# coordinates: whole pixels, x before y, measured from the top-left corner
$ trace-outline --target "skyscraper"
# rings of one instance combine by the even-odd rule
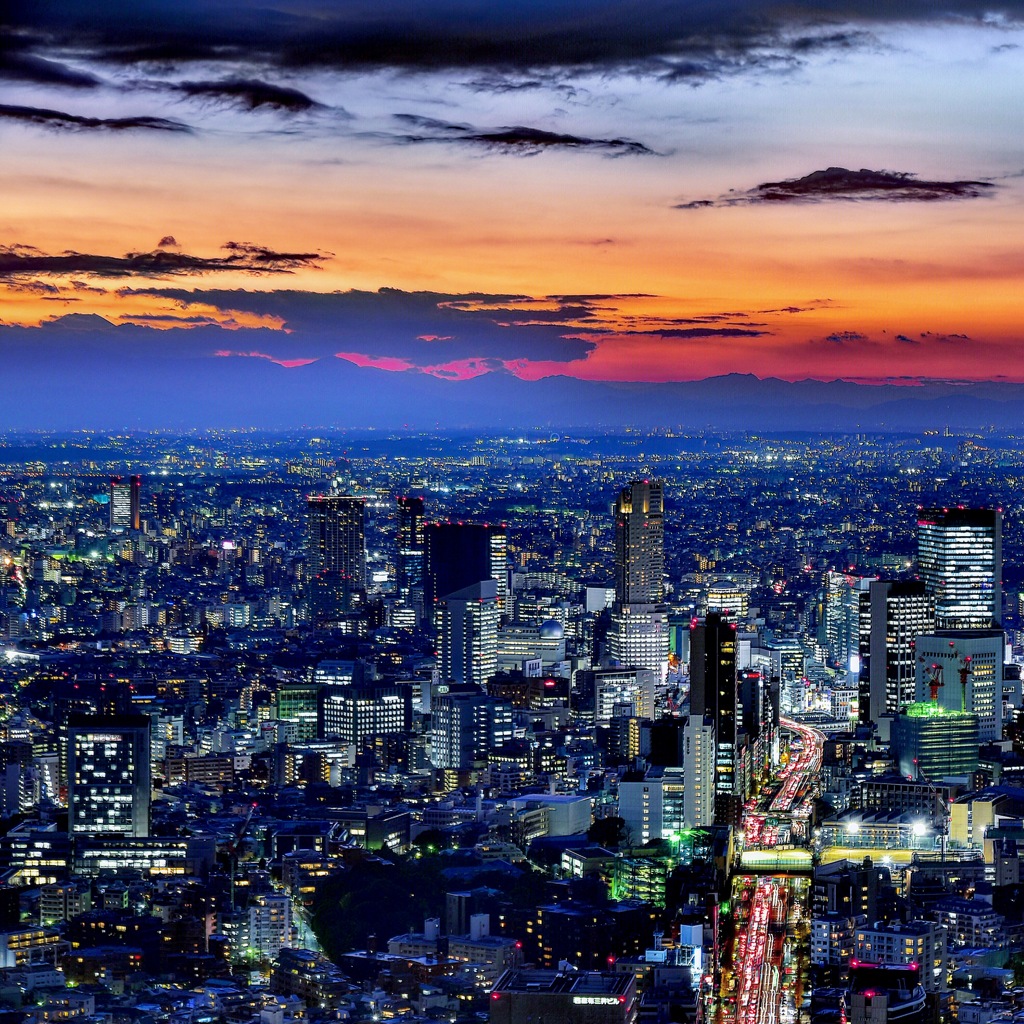
[[[973,630],[938,630],[916,638],[916,699],[920,702],[930,701],[933,690],[936,704],[945,710],[971,712],[977,716],[980,742],[999,741],[1002,737],[1003,701],[1002,688],[1006,637],[1001,629]]]
[[[308,557],[311,615],[314,624],[324,624],[357,606],[364,596],[366,579],[365,552],[364,500],[360,497],[336,495],[312,495],[307,498],[308,530]]]
[[[110,527],[139,530],[141,526],[141,475],[132,475],[126,483],[122,477],[111,477],[109,485],[109,497],[108,514]]]
[[[664,606],[647,604],[627,603],[614,606],[607,636],[608,653],[611,660],[621,666],[646,668],[654,672],[659,682],[663,682],[666,678],[668,663],[669,633],[668,616]]]
[[[148,837],[150,829],[150,718],[146,715],[122,715],[98,716],[76,713],[71,715],[68,726],[68,782],[69,832],[74,834],[117,835],[132,837]]]
[[[503,611],[507,592],[507,530],[504,524],[453,522],[430,522],[424,526],[425,558],[424,580],[425,614],[430,617],[435,604],[440,598],[485,580],[492,579],[497,582],[496,596],[499,612]]]
[[[1002,585],[1001,509],[927,508],[918,513],[918,567],[921,579],[934,597],[937,627],[941,629],[989,629],[1001,621]]]
[[[459,683],[471,683],[481,686],[497,671],[497,639],[498,625],[497,582],[488,578],[438,599],[435,605],[436,622],[438,633],[438,669],[443,680]]]
[[[868,666],[869,696],[867,709],[861,708],[862,719],[878,723],[883,716],[895,714],[900,708],[915,701],[917,672],[915,646],[918,637],[933,631],[935,619],[934,600],[922,581],[876,581],[869,583],[870,622]]]
[[[616,601],[620,603],[641,604],[657,604],[664,600],[664,483],[659,480],[632,481],[621,490],[615,505],[615,541],[616,547],[615,570]]]
[[[398,518],[397,539],[396,585],[399,598],[404,604],[417,605],[422,616],[425,558],[424,519],[424,500],[419,497],[398,496],[397,501]]]
[[[656,672],[659,681],[664,681],[668,669],[669,627],[667,611],[662,603],[664,596],[664,486],[661,480],[632,481],[620,491],[615,504],[615,599],[608,636],[608,656],[620,665],[646,668]]]
[[[709,613],[703,620],[695,619],[691,627],[690,650],[690,718],[699,721],[708,718],[715,728],[715,823],[720,824],[738,824],[742,806],[742,795],[737,778],[737,694],[736,625],[718,613]]]
[[[824,613],[824,638],[833,662],[842,670],[852,672],[855,678],[859,674],[862,616],[862,596],[869,588],[870,580],[839,572],[830,572],[827,577]]]
[[[513,713],[510,705],[477,691],[458,692],[453,691],[437,696],[431,711],[430,761],[436,768],[466,768],[485,760],[489,751],[499,747],[511,740],[513,735]]]

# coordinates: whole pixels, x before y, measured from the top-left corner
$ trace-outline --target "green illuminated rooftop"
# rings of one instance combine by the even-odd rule
[[[923,701],[910,704],[905,707],[903,713],[910,717],[917,718],[944,717],[974,717],[972,712],[968,712],[946,708],[933,701]]]

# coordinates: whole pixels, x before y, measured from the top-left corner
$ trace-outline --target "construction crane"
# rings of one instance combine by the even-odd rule
[[[967,702],[966,698],[968,678],[973,672],[971,664],[972,659],[970,655],[961,658],[959,672],[962,690],[961,711],[966,712],[966,706]]]
[[[943,673],[943,669],[941,665],[933,664],[925,669],[925,673],[930,693],[930,701],[934,703],[938,702],[938,690],[944,686]]]

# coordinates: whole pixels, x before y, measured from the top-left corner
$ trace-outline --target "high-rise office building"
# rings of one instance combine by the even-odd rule
[[[321,697],[321,721],[320,734],[322,738],[337,739],[360,747],[370,736],[407,735],[411,728],[411,687],[407,685],[371,683],[329,688]]]
[[[325,624],[360,605],[366,587],[365,518],[364,502],[361,497],[337,495],[312,495],[307,498],[307,548],[311,617],[315,625]]]
[[[294,726],[294,739],[299,742],[316,738],[317,731],[320,683],[296,680],[282,681],[277,690],[275,705],[275,715],[278,721],[290,723]]]
[[[126,483],[122,477],[111,477],[108,494],[109,498],[108,513],[110,527],[139,530],[141,526],[141,475],[132,475]]]
[[[639,845],[654,839],[671,839],[684,830],[707,827],[714,823],[715,795],[714,791],[716,747],[714,727],[709,719],[691,718],[679,720],[680,756],[678,765],[652,765],[644,774],[630,773],[619,782],[618,811],[632,834],[633,842]]]
[[[75,713],[70,716],[67,730],[69,830],[72,834],[119,835],[129,837],[149,836],[151,791],[150,760],[151,722],[147,715],[125,715],[97,716]]]
[[[452,522],[430,522],[424,528],[425,565],[424,570],[425,615],[430,618],[437,600],[484,580],[494,580],[496,584],[496,597],[499,613],[504,611],[508,585],[507,550],[507,527],[503,524]]]
[[[1002,629],[980,629],[976,630],[938,630],[916,637],[916,699],[921,702],[930,700],[933,689],[936,703],[945,710],[973,712],[978,717],[980,741],[984,743],[1002,740],[1003,697],[1002,693],[1006,638]]]
[[[669,627],[667,611],[663,605],[635,604],[616,604],[613,609],[607,636],[608,655],[612,662],[624,667],[645,668],[654,673],[659,682],[663,682],[667,676],[669,647]]]
[[[824,614],[824,639],[833,663],[851,674],[856,682],[860,666],[862,619],[862,608],[871,580],[839,572],[829,572],[826,583]]]
[[[867,673],[869,682],[866,715],[862,704],[861,711],[863,720],[878,723],[883,716],[891,716],[904,706],[916,701],[916,638],[933,631],[935,619],[934,600],[922,581],[875,581],[870,582],[870,626]]]
[[[417,607],[422,617],[425,560],[424,503],[423,498],[412,496],[398,496],[397,501],[397,536],[396,587],[399,599],[404,603]]]
[[[500,747],[511,740],[513,735],[513,711],[511,705],[476,690],[452,691],[438,695],[431,704],[430,761],[437,768],[467,768],[486,760],[489,751]]]
[[[933,700],[908,704],[893,720],[891,730],[891,754],[904,778],[937,780],[950,776],[969,776],[977,769],[979,760],[979,725],[977,715],[970,712],[947,710]]]
[[[737,694],[736,625],[718,613],[710,613],[703,619],[694,619],[691,628],[690,651],[690,717],[697,721],[710,720],[715,730],[715,820],[717,824],[738,824],[743,802],[737,775]]]
[[[632,481],[620,491],[615,506],[615,581],[616,601],[625,604],[658,604],[664,600],[664,483],[659,480]]]
[[[499,613],[497,599],[497,581],[486,579],[440,598],[435,604],[435,618],[438,635],[438,669],[443,680],[459,683],[471,683],[482,687],[497,670],[497,645]]]
[[[638,667],[623,668],[600,668],[588,673],[588,684],[592,678],[594,698],[594,720],[596,724],[606,724],[615,716],[617,708],[627,705],[632,715],[642,719],[652,719],[654,715],[657,677],[653,671]]]
[[[918,569],[922,580],[935,600],[936,623],[939,629],[988,629],[1000,622],[1002,615],[1002,560],[1001,509],[927,508],[918,513]]]
[[[664,486],[661,480],[632,481],[620,491],[615,504],[615,598],[608,635],[608,657],[621,666],[646,668],[655,672],[660,682],[667,676],[670,632],[667,610],[662,603],[664,596]]]

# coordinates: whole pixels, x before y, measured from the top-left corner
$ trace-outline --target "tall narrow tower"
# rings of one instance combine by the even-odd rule
[[[615,600],[608,636],[608,653],[611,659],[623,666],[646,668],[656,672],[659,680],[665,680],[668,665],[669,635],[667,612],[662,602],[664,598],[664,483],[659,480],[632,481],[620,491],[615,504],[616,555],[615,560]]]
[[[421,497],[399,496],[397,500],[398,521],[397,540],[396,586],[399,598],[407,604],[413,603],[413,592],[418,590],[420,607],[423,599],[422,592],[424,577],[425,548],[424,533],[424,502]]]
[[[73,834],[118,835],[143,838],[150,834],[150,801],[151,797],[150,758],[150,718],[146,715],[99,716],[76,713],[71,716],[68,726],[68,775],[69,831]]]
[[[690,653],[690,702],[691,718],[699,721],[706,718],[713,723],[715,731],[715,765],[714,800],[716,824],[738,824],[742,808],[742,793],[737,778],[737,662],[736,625],[721,614],[712,612],[703,619],[694,619],[691,628]]]
[[[126,483],[122,477],[111,477],[109,485],[109,503],[108,508],[109,526],[137,530],[141,529],[141,475],[132,475]]]
[[[364,502],[361,497],[337,495],[312,495],[307,498],[308,530],[307,550],[310,585],[311,616],[315,624],[322,624],[358,605],[365,593],[366,581]]]
[[[664,483],[659,480],[632,481],[619,493],[615,508],[616,552],[615,573],[616,602],[627,604],[658,604],[664,599]]]

